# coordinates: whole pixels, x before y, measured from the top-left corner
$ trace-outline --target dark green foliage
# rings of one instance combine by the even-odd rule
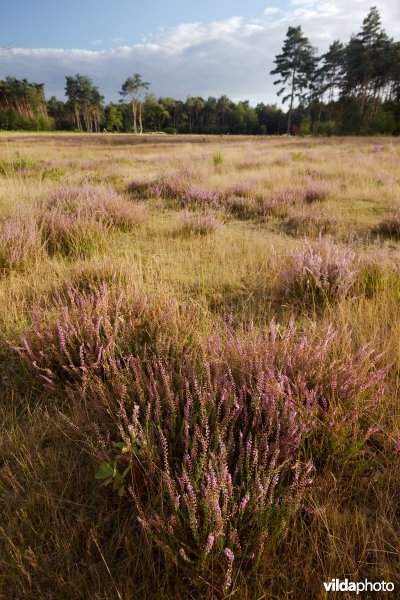
[[[92,131],[99,132],[101,124],[103,120],[103,102],[104,98],[88,76],[77,74],[75,77],[67,76],[66,81],[65,93],[68,98],[66,105],[70,118],[78,130]]]
[[[6,77],[6,79],[0,81],[0,129],[13,130],[47,130],[53,128],[53,121],[48,115],[44,95],[44,84],[30,83],[25,79],[21,80],[11,77]]]
[[[307,37],[304,36],[300,26],[296,27],[289,27],[286,36],[282,50],[282,53],[276,56],[275,61],[276,68],[271,71],[271,75],[277,75],[281,78],[277,80],[273,84],[282,86],[278,92],[278,96],[283,95],[282,103],[289,101],[289,106],[287,128],[287,134],[291,133],[291,120],[294,103],[296,97],[300,102],[306,98],[307,93],[310,89],[310,84],[313,80],[316,66],[316,61],[315,57],[316,51],[311,45]]]

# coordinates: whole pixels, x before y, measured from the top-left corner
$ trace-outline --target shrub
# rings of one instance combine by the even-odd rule
[[[23,269],[32,260],[33,260],[41,248],[40,233],[36,221],[32,218],[13,217],[3,220],[0,224],[0,271],[7,271],[13,269]]]
[[[211,214],[202,215],[200,214],[186,212],[181,215],[180,222],[180,230],[185,234],[206,235],[215,231],[223,226],[224,222]]]
[[[206,204],[217,207],[220,203],[220,195],[218,192],[206,189],[193,182],[190,173],[183,171],[182,173],[169,176],[163,176],[151,182],[134,181],[129,184],[128,189],[129,192],[140,196],[146,196],[165,199],[173,201],[175,205],[177,205],[182,208],[189,206]]]
[[[294,214],[282,223],[282,228],[285,233],[294,236],[301,236],[318,237],[324,234],[335,232],[339,221],[339,218],[333,216],[320,214]]]
[[[92,256],[100,247],[104,241],[105,227],[96,221],[94,216],[83,219],[81,216],[76,216],[69,214],[64,214],[55,210],[43,213],[40,218],[41,228],[44,243],[47,250],[50,255],[60,254],[66,257],[78,257],[83,258]]]
[[[280,166],[284,167],[289,165],[292,161],[292,155],[288,153],[286,153],[279,156],[275,159],[274,160],[272,164],[278,166]]]
[[[378,226],[374,230],[374,232],[385,237],[389,237],[398,240],[400,239],[400,213],[398,212],[388,216],[380,222]]]
[[[82,222],[86,222],[90,223],[95,222],[106,228],[115,227],[125,230],[128,230],[143,222],[144,218],[142,210],[140,206],[127,200],[110,187],[84,185],[79,187],[59,187],[47,203],[46,211],[66,215]]]
[[[189,358],[179,369],[161,359],[145,365],[138,357],[130,357],[121,363],[111,363],[104,382],[98,378],[87,386],[85,400],[88,406],[103,408],[97,412],[96,423],[105,424],[108,412],[116,418],[118,436],[110,436],[110,432],[102,428],[104,444],[98,452],[103,462],[99,477],[105,479],[110,465],[114,465],[120,476],[113,477],[116,489],[124,491],[124,478],[128,485],[134,514],[147,534],[163,551],[166,561],[176,564],[192,589],[202,587],[201,581],[205,581],[217,590],[230,591],[236,571],[253,571],[268,544],[286,527],[290,516],[298,510],[311,479],[312,463],[299,459],[299,448],[306,432],[290,399],[283,394],[273,398],[267,387],[260,382],[238,387],[228,368],[220,365],[215,360],[199,371]],[[72,399],[79,403],[79,395],[71,395]]]
[[[306,242],[303,248],[298,249],[288,256],[286,268],[281,271],[278,293],[281,298],[286,298],[304,304],[317,306],[344,296],[348,295],[357,280],[358,270],[360,262],[356,257],[355,253],[349,250],[344,250],[329,241],[320,240],[313,244]]]
[[[257,180],[249,179],[251,180],[246,180],[235,184],[226,191],[227,197],[234,196],[242,198],[250,198],[256,194],[258,190],[258,184]]]
[[[313,463],[320,470],[327,461],[346,461],[357,455],[375,430],[368,422],[382,396],[386,370],[378,367],[380,358],[367,347],[353,353],[349,336],[335,332],[332,326],[318,333],[315,328],[300,334],[292,324],[285,331],[273,323],[263,331],[234,331],[229,325],[217,326],[200,353],[188,334],[190,319],[177,319],[177,306],[173,303],[163,305],[143,296],[134,286],[114,284],[96,286],[85,292],[69,287],[64,298],[59,296],[50,315],[36,311],[34,327],[17,350],[28,365],[64,394],[65,386],[74,411],[74,424],[84,440],[89,442],[102,466],[95,477],[131,501],[123,504],[163,553],[166,566],[174,564],[194,594],[211,587],[217,595],[231,591],[236,575],[252,576],[267,547],[286,531],[290,519],[300,508],[313,476]],[[337,355],[338,342],[345,350]]]
[[[84,257],[90,256],[98,250],[104,241],[105,234],[112,228],[116,228],[126,231],[130,230],[140,224],[144,219],[141,207],[126,200],[111,188],[96,186],[85,185],[80,187],[59,187],[43,208],[40,219],[44,241],[48,251],[52,255],[59,253],[64,256],[71,257],[75,256]]]
[[[253,199],[244,198],[239,196],[229,196],[223,199],[223,205],[226,211],[231,214],[236,218],[242,220],[247,220],[259,218],[263,216],[263,212],[260,204],[259,204]]]
[[[63,381],[80,381],[93,372],[101,372],[106,361],[130,354],[139,354],[144,358],[155,353],[162,353],[167,356],[184,354],[188,346],[196,346],[195,328],[198,321],[188,308],[182,307],[175,301],[156,297],[150,298],[141,292],[131,280],[124,282],[114,277],[112,281],[87,284],[82,288],[68,284],[64,291],[56,293],[49,316],[43,307],[37,306],[33,314],[33,328],[22,340],[17,350],[27,365],[41,372],[46,382],[52,386]]]
[[[0,160],[0,175],[7,176],[11,176],[16,173],[22,173],[20,174],[29,173],[36,168],[36,163],[33,159],[21,156],[19,152],[16,152],[14,156],[11,160]]]
[[[267,198],[257,196],[256,198],[246,197],[242,195],[236,195],[226,196],[223,200],[223,205],[225,209],[239,219],[247,220],[248,219],[259,219],[263,220],[272,217],[285,217],[290,206],[298,201],[298,196],[294,191],[281,192],[283,193],[274,194]]]
[[[305,190],[304,195],[304,199],[306,203],[312,203],[318,201],[322,201],[326,199],[329,193],[328,190],[320,186],[308,186]]]

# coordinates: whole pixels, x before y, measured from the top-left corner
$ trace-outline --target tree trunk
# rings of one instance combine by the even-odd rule
[[[139,107],[139,133],[141,134],[143,133],[142,118],[142,105],[140,102]]]
[[[137,109],[135,100],[132,97],[132,103],[133,121],[133,130],[136,135],[137,132],[137,120],[136,116],[137,114]]]
[[[290,104],[288,114],[287,135],[290,135],[292,116],[294,98],[295,86],[294,82],[295,78],[295,70],[293,70],[292,81],[292,86]]]

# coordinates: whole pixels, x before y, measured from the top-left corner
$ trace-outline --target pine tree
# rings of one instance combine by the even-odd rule
[[[352,36],[345,50],[345,75],[343,94],[356,96],[358,98],[361,114],[364,115],[369,99],[372,109],[376,109],[377,105],[390,79],[391,65],[390,57],[392,54],[393,40],[388,37],[382,28],[379,12],[376,7],[372,7],[363,22],[361,31],[356,36]]]
[[[144,91],[150,87],[150,83],[142,81],[142,77],[139,73],[135,73],[132,77],[128,77],[123,84],[120,93],[121,96],[126,97],[130,97],[133,119],[133,128],[134,134],[138,132],[137,122],[139,119],[139,129],[141,134],[143,130],[142,123],[142,104],[141,99]]]
[[[316,65],[315,51],[307,37],[304,36],[300,25],[297,27],[289,27],[285,39],[281,54],[277,55],[274,62],[277,67],[269,73],[273,75],[279,75],[281,78],[275,81],[273,85],[283,85],[278,92],[278,96],[285,94],[282,99],[283,103],[289,101],[289,105],[287,129],[287,134],[290,134],[293,109],[295,97],[300,102],[304,100],[312,82]]]

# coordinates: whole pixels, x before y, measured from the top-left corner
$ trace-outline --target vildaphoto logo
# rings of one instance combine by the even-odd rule
[[[393,583],[384,581],[378,582],[371,582],[367,580],[357,582],[349,581],[348,579],[340,580],[336,578],[322,584],[327,592],[354,592],[358,594],[369,591],[374,592],[393,592],[395,587]]]

